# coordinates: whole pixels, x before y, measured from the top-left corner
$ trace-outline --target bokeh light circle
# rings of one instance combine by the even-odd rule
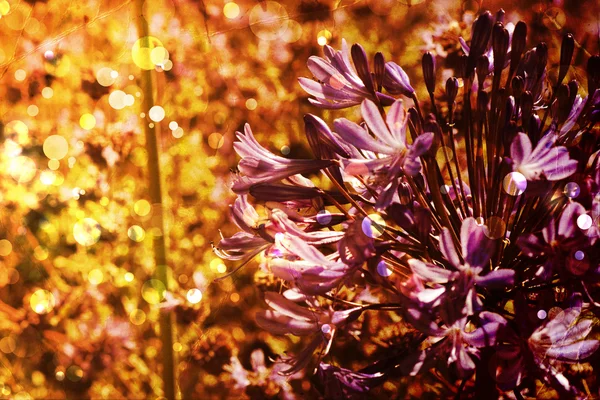
[[[386,226],[385,220],[378,214],[369,214],[362,222],[362,227],[363,233],[367,236],[371,238],[377,238],[383,234]]]
[[[52,311],[55,306],[55,299],[53,294],[49,291],[42,289],[38,289],[31,295],[30,300],[30,305],[33,311],[38,314],[46,314]]]
[[[523,174],[519,172],[512,172],[507,174],[503,180],[503,189],[508,195],[515,196],[521,195],[526,190],[527,186],[527,181]]]
[[[84,246],[91,246],[98,242],[100,238],[101,234],[101,228],[98,222],[91,218],[84,218],[75,223],[73,230],[73,235],[76,242]]]
[[[264,1],[253,7],[249,14],[249,26],[253,33],[259,38],[263,40],[275,40],[284,34],[288,27],[288,14],[284,6],[277,2],[273,1]]]
[[[165,296],[166,288],[162,281],[155,279],[150,279],[143,284],[142,289],[142,297],[147,303],[155,305],[159,303],[163,300]]]
[[[53,159],[59,160],[63,158],[67,155],[68,151],[68,144],[67,140],[63,137],[59,135],[51,135],[44,141],[43,146],[43,152],[48,158]]]
[[[152,36],[146,36],[137,40],[134,44],[132,48],[132,58],[134,63],[140,68],[146,70],[152,70],[155,68],[155,64],[152,59],[152,53],[153,49],[158,48],[163,46],[162,42],[157,38]]]

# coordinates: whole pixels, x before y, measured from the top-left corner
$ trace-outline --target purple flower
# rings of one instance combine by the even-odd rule
[[[544,136],[539,141],[534,149],[532,149],[532,142],[526,133],[518,133],[512,143],[510,151],[513,162],[513,170],[521,173],[528,181],[532,181],[544,179],[551,181],[555,181],[563,179],[573,174],[577,168],[577,161],[569,159],[569,154],[567,148],[563,146],[554,146],[557,139],[557,135],[550,131]]]
[[[533,234],[519,237],[517,243],[523,252],[528,257],[540,257],[545,261],[537,270],[535,275],[542,280],[547,280],[551,278],[553,273],[557,267],[565,263],[565,254],[575,245],[582,242],[576,236],[578,228],[576,223],[578,216],[585,214],[585,208],[580,204],[576,202],[572,202],[567,205],[563,211],[557,223],[552,217],[548,224],[542,231],[542,235]]]
[[[361,113],[368,127],[375,137],[374,139],[366,129],[346,119],[338,119],[333,122],[338,134],[351,145],[364,152],[365,157],[361,159],[355,159],[343,160],[346,173],[352,175],[367,175],[371,173],[384,174],[384,187],[377,202],[376,208],[384,208],[391,204],[398,187],[398,178],[403,174],[414,176],[420,171],[421,167],[420,157],[430,148],[433,140],[433,133],[428,132],[418,136],[412,145],[407,144],[406,135],[407,114],[401,100],[396,100],[389,110],[385,122],[377,106],[371,100],[365,100],[361,106]]]
[[[267,150],[258,143],[254,137],[250,128],[249,124],[245,124],[244,133],[237,132],[237,137],[239,142],[234,143],[234,147],[241,159],[237,167],[245,176],[239,178],[233,183],[232,190],[236,193],[241,194],[245,193],[255,184],[275,182],[297,174],[316,172],[333,164],[330,160],[298,160],[288,159],[275,155]]]
[[[320,309],[314,300],[306,299],[308,305],[312,305],[311,309],[303,307],[275,292],[266,292],[265,301],[273,310],[259,311],[256,315],[256,321],[258,325],[274,334],[280,335],[291,334],[297,336],[314,336],[307,347],[295,357],[286,361],[293,366],[282,373],[290,374],[299,371],[309,363],[312,355],[317,348],[324,347],[322,357],[328,353],[337,329],[345,325],[354,316],[360,313],[360,307],[339,311],[335,311]]]
[[[499,362],[496,374],[498,383],[502,389],[509,390],[519,385],[530,370],[536,372],[538,376],[565,394],[576,395],[578,390],[571,386],[567,378],[555,368],[557,362],[570,363],[578,362],[592,355],[600,345],[599,341],[585,339],[591,331],[593,323],[593,319],[578,319],[581,312],[581,307],[574,307],[559,312],[555,317],[536,329],[527,340],[522,341],[514,332],[509,331],[505,341],[499,345],[497,353]]]
[[[354,394],[359,393],[364,393],[368,392],[374,387],[385,381],[386,376],[380,372],[371,373],[359,372],[355,372],[344,368],[338,367],[321,362],[317,372],[323,382],[325,389],[325,397],[339,399],[344,398],[348,398]]]
[[[514,270],[504,269],[490,271],[483,275],[483,271],[489,266],[490,256],[494,250],[495,243],[486,236],[484,227],[477,224],[475,218],[467,218],[462,223],[460,239],[462,259],[459,255],[454,245],[450,231],[444,227],[440,235],[440,250],[446,260],[450,263],[454,270],[445,269],[430,263],[426,263],[417,259],[409,259],[409,264],[414,275],[423,282],[430,284],[431,288],[422,288],[416,295],[418,300],[424,303],[430,303],[435,306],[440,304],[451,292],[452,298],[447,301],[456,302],[457,307],[463,304],[466,308],[466,315],[473,315],[476,310],[483,306],[477,294],[475,285],[486,287],[500,287],[513,285],[514,279]]]
[[[309,98],[309,102],[321,108],[334,109],[346,108],[360,104],[365,99],[370,99],[374,101],[382,101],[388,105],[394,100],[378,92],[376,93],[365,86],[364,82],[358,74],[356,69],[367,69],[368,65],[361,65],[365,62],[361,58],[362,64],[355,69],[350,61],[348,47],[346,41],[342,38],[342,51],[336,51],[329,45],[324,46],[325,58],[311,56],[307,64],[309,69],[318,82],[305,78],[299,78],[299,83],[304,90],[315,98]],[[358,57],[353,57],[355,64]]]
[[[350,271],[350,267],[341,261],[335,261],[336,254],[326,257],[314,247],[306,243],[302,238],[286,234],[282,236],[276,244],[283,249],[281,256],[269,259],[267,265],[275,276],[292,283],[304,293],[311,295],[322,294],[326,293],[340,284],[340,283]]]

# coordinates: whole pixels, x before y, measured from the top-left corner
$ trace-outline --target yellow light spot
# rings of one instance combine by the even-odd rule
[[[220,133],[214,132],[209,135],[208,139],[208,143],[210,147],[216,150],[223,146],[224,142],[224,137]]]
[[[52,88],[50,87],[44,87],[41,93],[43,98],[49,99],[53,97],[54,92]]]
[[[139,309],[135,309],[137,310],[132,311],[129,316],[131,324],[138,325],[138,326],[143,324],[146,320],[146,314],[143,310]]]
[[[25,156],[19,156],[11,159],[9,164],[8,171],[12,178],[19,183],[25,183],[31,181],[34,177],[36,173],[36,165],[34,161],[30,158]]]
[[[165,116],[165,112],[163,108],[160,106],[156,105],[151,108],[150,109],[148,113],[150,119],[155,122],[159,122],[163,120]]]
[[[30,305],[33,311],[39,314],[46,314],[52,311],[55,305],[55,300],[53,294],[47,290],[39,289],[32,294],[30,300]]]
[[[53,171],[55,171],[60,167],[60,163],[58,160],[54,159],[50,159],[48,162],[48,168]]]
[[[133,282],[134,278],[134,274],[130,272],[126,272],[128,273],[125,273],[124,278],[126,282]]]
[[[287,28],[284,33],[282,37],[283,41],[287,43],[293,43],[299,40],[302,36],[303,31],[302,26],[299,22],[294,20],[290,19],[287,22]]]
[[[3,240],[0,240],[0,256],[8,256],[12,251],[12,246],[11,242],[5,239],[1,239]]]
[[[172,131],[172,136],[175,138],[181,138],[183,136],[184,132],[182,128],[180,127],[178,127],[178,128]]]
[[[145,232],[143,228],[138,225],[132,225],[128,230],[128,237],[132,240],[136,242],[141,242],[144,240],[145,236]]]
[[[155,37],[150,36],[146,36],[137,40],[134,44],[132,51],[132,58],[135,64],[140,68],[146,70],[153,70],[155,67],[155,65],[151,58],[152,50],[159,47],[163,47],[161,41]]]
[[[116,77],[117,76],[113,77],[113,71],[112,69],[107,67],[103,67],[96,72],[96,78],[99,84],[105,87],[111,86],[115,81]],[[117,75],[118,77],[118,72]]]
[[[164,298],[166,290],[165,286],[160,280],[154,279],[149,279],[142,287],[142,296],[144,300],[150,304],[157,304],[161,302]]]
[[[226,268],[225,264],[219,264],[217,267],[217,272],[220,273],[225,273],[227,270],[227,266]]]
[[[233,303],[237,303],[240,299],[240,295],[237,293],[233,293],[230,295],[230,299]]]
[[[173,350],[176,352],[180,352],[183,348],[182,344],[178,342],[177,342],[173,344]]]
[[[190,289],[187,293],[186,297],[189,302],[193,304],[197,304],[201,301],[203,296],[201,291],[199,289],[193,288],[195,289]]]
[[[4,128],[4,136],[12,138],[20,144],[23,145],[29,143],[29,130],[26,124],[19,120],[14,120],[7,123]]]
[[[84,246],[90,246],[98,242],[100,238],[101,234],[101,228],[97,221],[91,218],[83,218],[74,224],[73,233],[74,239],[80,244]]]
[[[39,112],[39,108],[35,105],[29,105],[27,109],[27,113],[28,115],[33,117],[37,116]]]
[[[0,350],[4,353],[9,354],[13,352],[16,348],[16,342],[15,338],[11,335],[12,336],[7,336],[1,339],[0,342]]]
[[[63,371],[57,371],[55,375],[55,378],[59,381],[63,381],[65,377],[65,375]]]
[[[150,58],[153,64],[156,65],[164,65],[165,62],[168,61],[169,57],[169,52],[163,47],[159,46],[154,48],[150,51]]]
[[[48,251],[41,246],[37,246],[34,250],[34,257],[38,260],[42,261],[48,258]]]
[[[247,99],[245,104],[247,109],[252,111],[256,109],[258,105],[258,103],[254,98],[250,98],[248,99]]]
[[[162,68],[164,71],[169,71],[171,70],[173,66],[173,62],[170,60],[166,60],[163,65]]]
[[[147,200],[143,199],[139,200],[134,203],[134,211],[137,215],[141,216],[145,216],[149,214],[151,210],[152,206],[151,205]]]
[[[321,46],[327,45],[329,41],[332,37],[332,36],[331,32],[326,29],[319,31],[317,35],[317,43]]]
[[[238,17],[240,13],[240,9],[238,5],[237,4],[233,2],[228,2],[223,8],[223,13],[227,19],[234,19]]]
[[[67,140],[63,137],[59,135],[51,135],[44,141],[43,146],[43,152],[48,158],[53,159],[59,160],[63,158],[67,155],[69,146]]]
[[[253,33],[259,38],[263,40],[275,40],[285,33],[287,26],[288,14],[284,6],[275,1],[263,1],[254,6],[248,15],[249,25]]]
[[[93,285],[98,285],[102,283],[104,278],[103,272],[99,269],[95,269],[91,270],[88,274],[88,281]]]
[[[174,130],[176,130],[179,126],[177,122],[175,121],[171,121],[168,126],[169,126],[169,129]]]
[[[25,71],[21,69],[19,69],[15,71],[14,76],[17,81],[21,82],[25,80],[27,75]]]
[[[90,130],[94,128],[96,124],[96,120],[95,116],[89,113],[86,113],[81,116],[79,121],[80,125],[83,129]]]
[[[1,0],[0,3],[0,16],[3,16],[8,14],[10,10],[10,4],[5,0]]]
[[[127,96],[126,93],[120,90],[116,90],[111,93],[110,94],[108,100],[111,107],[117,110],[121,110],[122,109],[126,106],[126,102],[125,97]]]

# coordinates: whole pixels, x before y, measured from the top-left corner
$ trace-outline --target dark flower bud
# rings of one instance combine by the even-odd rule
[[[527,27],[525,23],[520,20],[516,25],[513,33],[511,47],[511,62],[510,67],[511,71],[515,71],[517,68],[526,45]]]
[[[587,68],[588,87],[588,91],[589,95],[593,95],[596,89],[600,88],[600,55],[594,55],[588,59]]]
[[[557,84],[560,84],[566,75],[571,62],[574,51],[575,44],[573,36],[569,33],[564,36],[561,47],[560,62],[558,82]]]
[[[562,84],[558,87],[556,98],[557,96],[557,115],[559,123],[563,123],[567,118],[571,110],[572,103],[570,103],[570,90],[568,84]]]
[[[484,54],[477,59],[476,68],[477,77],[479,86],[479,90],[483,90],[483,84],[486,78],[489,73],[489,60]]]
[[[427,89],[430,94],[434,93],[435,87],[435,61],[433,56],[430,52],[426,52],[422,58],[422,66],[423,74],[425,82]]]
[[[504,23],[505,12],[501,7],[497,12],[496,15],[496,22]]]
[[[522,123],[525,127],[529,120],[529,118],[532,114],[533,105],[534,101],[533,102],[533,97],[530,91],[525,91],[522,95],[521,97]]]
[[[398,193],[400,201],[400,204],[405,205],[409,205],[412,201],[412,192],[409,185],[405,182],[403,182],[399,184],[398,189]]]
[[[363,47],[359,44],[354,44],[351,49],[351,54],[354,65],[357,73],[360,78],[369,92],[374,94],[375,91],[371,74],[369,67],[368,59],[365,51]]]
[[[459,86],[458,79],[455,77],[450,77],[446,82],[446,97],[447,95],[449,105],[453,104],[457,95]]]
[[[466,72],[470,75],[474,68],[478,58],[486,51],[492,31],[493,23],[493,18],[490,12],[486,11],[477,18],[473,24],[469,55],[469,60]]]
[[[385,58],[381,52],[376,52],[374,60],[374,74],[375,80],[377,87],[377,91],[381,91],[382,89],[384,73],[385,73]]]
[[[514,76],[511,82],[511,84],[512,92],[516,99],[520,98],[524,88],[524,83],[523,78],[519,76]]]
[[[508,32],[501,23],[497,22],[494,27],[492,35],[492,45],[494,56],[494,74],[500,75],[503,68],[504,68],[506,56],[508,50],[509,42],[509,34]]]

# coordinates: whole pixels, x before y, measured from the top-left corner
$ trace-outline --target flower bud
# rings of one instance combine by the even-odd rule
[[[433,56],[430,52],[426,52],[422,58],[422,67],[424,79],[428,92],[431,94],[435,91],[435,60]]]
[[[381,52],[376,52],[374,60],[374,74],[375,80],[377,87],[377,91],[381,92],[383,83],[383,79],[385,71],[385,58]]]
[[[450,77],[446,82],[446,97],[447,95],[449,105],[452,105],[454,102],[458,92],[459,85],[458,81],[456,77]]]
[[[304,115],[305,129],[305,133],[310,146],[314,154],[317,159],[326,159],[335,158],[334,153],[346,158],[351,157],[342,146],[324,121],[318,117],[310,114]]]
[[[520,20],[516,25],[513,33],[511,47],[511,62],[510,67],[511,71],[515,71],[517,68],[526,45],[527,27],[525,23]]]
[[[537,79],[540,79],[545,71],[548,59],[548,48],[546,43],[542,42],[535,47],[535,53],[537,57],[536,74]]]
[[[368,92],[373,93],[375,92],[372,78],[366,53],[363,47],[359,44],[354,44],[351,49],[351,54],[352,58],[357,74],[360,78],[364,84]]]
[[[557,85],[563,82],[562,81],[566,75],[571,62],[574,50],[575,45],[573,36],[569,33],[564,36],[561,47],[560,62],[558,81]]]
[[[505,115],[504,113],[505,119],[505,125],[508,125],[512,118],[514,114],[515,110],[515,100],[513,96],[509,96],[506,101],[505,110]]]
[[[509,34],[508,32],[501,23],[497,22],[494,26],[492,37],[492,45],[494,57],[494,74],[500,75],[503,68],[504,68],[506,56],[508,50],[509,40]]]
[[[408,76],[400,66],[393,62],[387,62],[385,65],[385,69],[383,85],[388,92],[393,95],[404,95],[409,97],[413,95],[415,91],[410,84],[410,81]]]
[[[501,7],[497,12],[496,15],[496,20],[497,24],[498,22],[502,23],[504,22],[505,12]]]
[[[487,48],[491,34],[493,25],[493,18],[490,12],[486,11],[477,18],[473,24],[472,31],[469,55],[469,60],[466,73],[471,74],[479,57],[484,54]]]

